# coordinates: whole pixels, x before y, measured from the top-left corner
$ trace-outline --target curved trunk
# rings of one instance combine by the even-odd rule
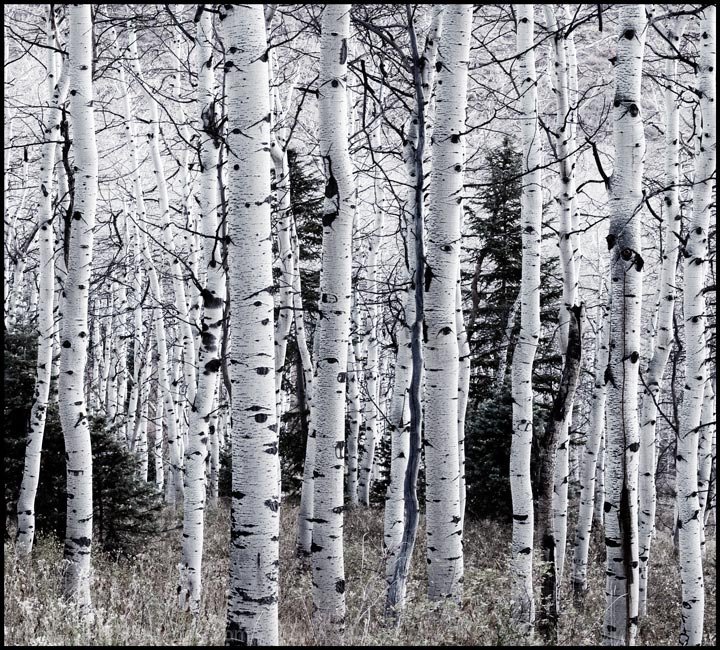
[[[227,614],[226,645],[278,645],[279,484],[278,469],[278,426],[275,399],[272,277],[271,196],[271,158],[269,154],[269,88],[264,14],[262,5],[223,5],[220,12],[225,48],[228,166],[228,222],[232,353],[230,357],[230,374],[232,385],[232,492],[230,566],[230,588]]]
[[[466,494],[465,465],[465,422],[468,400],[470,376],[470,351],[467,331],[464,320],[462,304],[462,298],[460,268],[458,266],[458,275],[456,293],[456,329],[459,353],[458,404],[457,410],[459,462],[459,489],[461,525],[464,529]]]
[[[70,28],[69,41],[69,82],[75,168],[77,169],[73,211],[67,245],[68,252],[59,382],[60,417],[64,436],[67,464],[67,512],[64,556],[66,561],[63,589],[65,597],[74,600],[84,609],[90,607],[90,561],[93,515],[92,482],[92,455],[85,394],[83,385],[87,360],[88,324],[88,296],[93,255],[93,233],[97,197],[98,163],[93,107],[92,62],[92,35],[93,29],[90,5],[73,5],[68,8]]]
[[[511,595],[513,620],[520,631],[531,634],[535,619],[535,607],[532,582],[532,554],[534,521],[530,466],[530,459],[533,431],[533,407],[532,370],[540,333],[540,267],[542,206],[540,162],[541,158],[540,141],[537,117],[537,94],[535,64],[533,45],[534,17],[532,5],[517,5],[517,51],[519,55],[520,103],[523,152],[523,185],[521,199],[522,265],[520,289],[520,330],[513,357],[512,369],[513,431],[510,458],[510,481],[513,509],[513,527],[511,551],[511,566],[512,576]]]
[[[605,512],[606,578],[606,605],[602,636],[605,645],[633,644],[637,633],[639,584],[638,521],[638,470],[639,428],[637,402],[638,375],[641,340],[641,306],[643,261],[641,251],[640,214],[644,198],[642,193],[643,161],[645,147],[641,109],[641,77],[647,23],[644,5],[622,5],[618,23],[615,74],[614,126],[615,168],[609,184],[610,226],[607,241],[610,254],[610,329],[607,402]]]
[[[404,524],[404,485],[409,453],[409,398],[408,393],[412,362],[409,331],[402,321],[399,325],[397,337],[398,349],[395,365],[395,376],[389,414],[389,426],[391,439],[390,466],[390,478],[387,490],[384,512],[384,549],[387,555],[386,566],[386,581],[390,587],[394,579],[398,554],[402,540]]]
[[[698,494],[700,511],[702,556],[705,557],[706,551],[706,514],[708,506],[710,493],[710,485],[713,461],[712,446],[715,433],[715,395],[711,378],[706,382],[701,414],[701,421],[698,448]]]
[[[582,331],[584,315],[584,305],[571,307],[565,360],[558,391],[554,398],[548,421],[539,441],[537,510],[536,517],[538,523],[537,534],[542,557],[541,574],[541,608],[538,626],[549,645],[557,645],[557,628],[559,611],[558,602],[560,575],[556,546],[555,515],[553,504],[553,498],[555,491],[552,478],[556,475],[554,464],[557,438],[561,429],[567,425],[580,373],[582,357]]]

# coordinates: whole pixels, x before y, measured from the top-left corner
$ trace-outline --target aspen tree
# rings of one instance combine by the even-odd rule
[[[56,144],[60,128],[61,108],[67,94],[69,79],[67,63],[63,60],[58,70],[55,49],[47,49],[47,83],[49,115],[43,129],[46,140],[43,144],[40,169],[37,218],[39,230],[39,269],[38,338],[34,400],[30,415],[30,424],[27,436],[23,474],[17,504],[17,527],[16,548],[18,555],[27,555],[32,551],[35,529],[35,501],[39,479],[41,451],[50,392],[54,334],[55,330],[54,315],[54,238],[52,201]],[[50,7],[47,14],[47,42],[52,48],[55,38],[55,22],[54,9]]]
[[[701,114],[701,125],[695,160],[692,209],[688,225],[688,237],[684,252],[684,294],[683,299],[686,349],[683,409],[676,451],[678,547],[682,592],[681,627],[679,641],[681,645],[701,645],[703,636],[704,594],[701,543],[703,521],[698,494],[698,439],[701,422],[704,389],[707,378],[707,345],[705,331],[705,317],[706,305],[703,291],[708,261],[708,235],[714,198],[713,191],[716,164],[715,61],[716,54],[715,31],[715,6],[706,6],[702,12],[697,83]]]
[[[428,215],[426,224],[427,266],[425,285],[425,314],[427,325],[427,339],[425,345],[425,384],[424,405],[427,416],[425,424],[426,503],[428,595],[431,600],[451,599],[458,602],[462,598],[463,564],[459,479],[458,394],[459,357],[456,315],[456,281],[459,263],[463,184],[463,147],[472,11],[472,5],[451,5],[445,11],[442,39],[438,48],[436,110],[432,142],[432,167],[429,184]]]
[[[664,92],[665,116],[666,120],[665,139],[664,181],[666,189],[663,194],[663,223],[664,243],[657,304],[655,311],[656,323],[653,350],[643,381],[642,409],[640,423],[639,480],[639,600],[639,614],[642,618],[647,612],[647,584],[651,542],[655,527],[656,496],[655,477],[657,445],[656,426],[662,379],[673,344],[673,329],[672,322],[675,302],[676,270],[680,241],[681,218],[679,188],[680,181],[679,108],[676,89],[673,85],[677,76],[677,60],[670,52],[665,64],[666,87]],[[676,20],[665,31],[665,35],[673,47],[678,47],[684,30],[685,21]]]
[[[570,66],[569,48],[574,48],[573,32],[568,33],[565,25],[558,21],[551,6],[545,4],[544,9],[547,29],[554,34],[552,40],[553,64],[552,88],[556,98],[556,125],[553,134],[559,170],[560,186],[555,198],[559,209],[558,243],[563,282],[563,294],[559,317],[560,349],[562,356],[566,355],[571,317],[570,312],[578,303],[577,238],[575,234],[576,227],[575,138],[574,130],[571,125],[574,120],[574,111],[571,80],[577,73]],[[572,400],[566,407],[568,418],[562,422],[558,432],[555,455],[554,489],[552,495],[553,532],[555,539],[555,560],[558,582],[562,580],[567,531],[568,456],[570,444],[569,433],[573,405]]]
[[[206,496],[205,467],[208,450],[210,418],[214,412],[213,403],[221,365],[220,347],[226,289],[218,222],[217,170],[221,135],[216,109],[212,23],[212,14],[202,10],[197,23],[198,88],[200,99],[200,167],[199,218],[202,233],[205,239],[206,284],[201,292],[204,307],[201,324],[201,344],[198,351],[197,389],[194,401],[190,406],[188,444],[185,453],[185,486],[183,528],[183,540],[178,597],[181,609],[188,609],[195,614],[199,611],[201,584],[201,570],[203,543],[204,515]]]
[[[637,633],[639,588],[638,555],[638,471],[639,429],[637,402],[641,333],[641,308],[643,259],[641,251],[640,214],[643,202],[642,187],[644,151],[645,147],[641,109],[641,78],[647,23],[644,5],[622,5],[618,21],[615,72],[615,93],[613,117],[613,136],[615,148],[615,167],[609,183],[610,226],[607,240],[610,257],[610,327],[605,448],[605,497],[604,508],[606,559],[606,606],[602,631],[603,643],[607,645],[633,644]]]
[[[279,486],[278,473],[278,427],[274,391],[274,354],[272,278],[270,115],[266,31],[262,5],[222,5],[220,15],[225,51],[228,164],[228,222],[232,351],[230,355],[230,378],[232,385],[233,460],[230,563],[230,582],[225,645],[278,645]]]
[[[605,423],[605,406],[607,392],[605,374],[608,362],[609,328],[607,322],[607,309],[601,298],[601,303],[598,309],[598,327],[595,337],[595,359],[594,382],[591,405],[590,424],[582,460],[580,484],[581,489],[579,510],[575,536],[572,581],[576,601],[580,600],[587,588],[587,567],[596,491],[596,475]],[[598,295],[602,296],[604,284],[601,279]]]
[[[91,548],[93,531],[92,458],[86,399],[83,381],[87,362],[88,322],[88,295],[93,255],[93,234],[97,196],[98,162],[93,109],[92,58],[92,28],[91,5],[71,5],[68,9],[69,29],[69,87],[75,172],[74,204],[66,250],[67,275],[64,290],[65,294],[59,381],[60,418],[64,435],[67,464],[67,514],[64,556],[66,561],[63,589],[65,597],[72,599],[84,610],[90,607]]]
[[[419,456],[422,415],[420,404],[423,366],[422,357],[421,325],[418,321],[418,301],[422,304],[424,286],[417,280],[424,275],[424,268],[418,269],[418,260],[424,261],[423,195],[426,108],[429,104],[436,71],[436,60],[444,13],[444,5],[434,5],[423,51],[418,51],[414,22],[411,12],[407,8],[407,23],[411,44],[413,67],[414,103],[406,124],[406,135],[403,145],[403,159],[407,181],[405,196],[407,227],[404,233],[408,248],[407,269],[407,287],[403,296],[404,319],[399,323],[398,338],[398,355],[396,360],[393,396],[390,408],[391,464],[384,519],[384,543],[387,554],[386,569],[387,592],[385,615],[398,617],[398,612],[405,607],[406,582],[416,535],[418,507],[415,491],[419,458],[410,466],[411,457]]]
[[[321,24],[319,98],[320,148],[326,181],[323,215],[323,245],[319,306],[320,312],[318,348],[315,357],[316,368],[313,384],[315,410],[313,416],[313,425],[316,431],[316,448],[313,517],[312,563],[313,583],[313,611],[317,621],[326,620],[341,626],[345,616],[345,576],[342,538],[343,522],[343,474],[345,438],[344,431],[349,323],[351,308],[352,236],[355,193],[348,147],[347,74],[348,42],[350,34],[350,4],[325,5]]]
[[[520,118],[523,152],[523,184],[521,197],[522,269],[520,289],[520,331],[513,357],[512,369],[513,429],[510,458],[510,481],[513,509],[513,529],[511,551],[511,599],[513,620],[518,628],[525,633],[531,633],[535,619],[535,607],[532,582],[532,558],[534,519],[530,469],[530,455],[533,432],[533,407],[532,370],[540,334],[540,254],[542,203],[540,162],[541,154],[537,114],[537,83],[533,45],[534,14],[532,5],[516,5],[517,23],[517,48],[519,63]]]

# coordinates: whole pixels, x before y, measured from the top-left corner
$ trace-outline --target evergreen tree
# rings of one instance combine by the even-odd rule
[[[471,402],[486,397],[492,392],[498,370],[504,367],[509,373],[516,336],[519,330],[519,310],[516,318],[510,340],[506,338],[506,329],[519,291],[521,271],[522,247],[520,227],[520,199],[522,183],[521,153],[517,151],[509,138],[505,137],[502,144],[488,152],[485,162],[487,177],[481,189],[466,201],[466,223],[471,234],[480,238],[480,247],[471,251],[474,270],[472,277],[463,279],[464,286],[471,285],[471,307],[468,311],[468,334],[471,353],[471,383],[469,397]],[[553,349],[552,337],[558,318],[558,305],[561,289],[555,258],[544,258],[541,267],[542,286],[541,301],[541,320],[544,326],[535,365],[536,391],[551,394],[551,383],[560,375],[560,357]],[[500,362],[507,345],[507,357],[505,365]]]

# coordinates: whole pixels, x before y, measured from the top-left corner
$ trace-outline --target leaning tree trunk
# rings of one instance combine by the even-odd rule
[[[532,5],[517,5],[517,50],[519,57],[520,116],[523,151],[523,185],[521,197],[522,265],[520,289],[520,331],[513,356],[512,368],[513,430],[510,457],[510,481],[513,509],[513,527],[511,553],[511,587],[512,617],[518,629],[527,634],[532,632],[535,619],[535,609],[532,580],[532,558],[534,519],[530,467],[530,459],[533,431],[533,407],[532,370],[540,334],[540,268],[542,201],[540,164],[541,155],[537,113],[537,86],[533,45],[534,17]]]
[[[556,555],[555,513],[553,507],[556,443],[561,430],[569,419],[581,368],[582,356],[582,330],[584,315],[584,305],[571,307],[565,360],[558,391],[554,398],[548,421],[539,442],[537,511],[536,518],[538,522],[537,533],[542,558],[541,579],[541,608],[538,625],[548,645],[557,645],[558,603],[559,578],[560,573]]]
[[[450,5],[445,12],[442,41],[439,45],[435,125],[432,142],[432,169],[430,177],[426,237],[427,270],[425,276],[425,314],[427,325],[425,364],[426,377],[424,403],[425,412],[426,520],[429,600],[451,599],[459,602],[462,597],[463,567],[462,536],[459,481],[458,408],[459,356],[456,316],[456,279],[458,274],[462,209],[465,118],[472,9],[472,5]]]
[[[426,107],[429,103],[433,84],[438,44],[444,16],[444,6],[434,5],[432,19],[422,56],[419,52],[411,7],[406,5],[407,28],[411,49],[415,103],[407,123],[408,127],[403,156],[408,179],[406,199],[409,284],[404,303],[410,350],[410,374],[407,392],[410,419],[406,440],[401,440],[402,446],[397,450],[395,435],[393,439],[391,477],[401,476],[402,494],[397,497],[402,500],[402,511],[388,504],[397,518],[402,514],[402,520],[394,524],[398,529],[397,549],[389,549],[386,573],[387,587],[385,616],[394,618],[398,624],[401,610],[405,607],[406,588],[417,532],[419,517],[419,505],[417,495],[417,484],[422,446],[422,407],[423,351],[425,251],[424,240],[424,169],[426,130]],[[401,471],[394,467],[396,463],[402,463]]]
[[[195,613],[199,611],[201,588],[201,569],[203,545],[204,515],[206,499],[205,465],[208,454],[209,429],[217,383],[220,375],[223,316],[226,290],[217,212],[218,201],[217,172],[221,134],[219,128],[219,117],[216,113],[212,16],[208,11],[201,11],[197,28],[198,70],[198,84],[200,99],[200,166],[199,219],[205,242],[206,283],[201,292],[204,307],[201,326],[201,343],[198,353],[198,377],[195,398],[190,410],[188,444],[185,453],[185,489],[183,527],[183,539],[178,596],[180,608]]]
[[[675,277],[680,241],[681,222],[679,189],[680,177],[679,150],[679,123],[680,109],[677,97],[677,88],[673,87],[677,72],[677,60],[671,55],[666,62],[665,112],[666,116],[664,181],[666,188],[663,198],[664,236],[663,255],[656,312],[656,332],[653,350],[643,382],[642,412],[640,423],[639,484],[639,614],[643,618],[647,612],[647,590],[650,548],[655,529],[656,489],[655,481],[657,448],[656,425],[663,376],[673,343],[673,332],[672,323],[675,300]],[[685,23],[677,21],[666,32],[666,36],[674,48],[679,45]]]
[[[233,459],[230,566],[230,588],[227,614],[226,645],[278,645],[279,488],[278,473],[278,430],[275,400],[272,275],[270,131],[267,119],[270,111],[265,23],[262,5],[222,5],[220,17],[224,33],[227,105],[228,181],[228,222],[232,353],[229,361],[232,387]]]
[[[320,120],[320,152],[324,163],[326,182],[323,216],[323,245],[319,307],[320,311],[318,351],[315,358],[314,403],[313,425],[316,430],[316,451],[313,511],[314,515],[312,556],[314,616],[319,620],[329,619],[331,623],[342,624],[345,616],[345,578],[342,535],[343,519],[343,467],[345,436],[345,400],[350,311],[352,260],[352,231],[355,195],[348,147],[347,102],[347,61],[350,18],[350,4],[326,5],[323,13],[320,52],[319,112]]]
[[[56,54],[54,49],[47,49],[49,107],[49,117],[44,127],[44,137],[48,139],[43,143],[40,167],[38,219],[39,235],[39,262],[38,338],[35,391],[26,443],[25,458],[22,481],[17,503],[17,526],[16,549],[18,555],[27,555],[32,551],[35,529],[35,501],[39,479],[41,451],[50,392],[54,335],[55,331],[54,316],[54,257],[53,200],[53,171],[55,164],[55,152],[60,127],[61,113],[60,106],[64,103],[69,81],[67,66],[63,64],[56,80]],[[48,12],[48,43],[52,48],[55,38],[54,9],[50,8]]]
[[[65,597],[74,600],[83,609],[90,607],[90,566],[93,517],[92,481],[92,455],[84,381],[87,358],[88,326],[88,298],[93,255],[93,231],[97,198],[98,162],[94,120],[92,75],[93,29],[90,5],[73,5],[68,8],[70,27],[69,41],[69,82],[75,174],[74,204],[66,250],[67,275],[66,279],[59,382],[60,417],[65,441],[67,468],[67,512],[64,556],[66,563],[63,589]]]
[[[623,5],[619,16],[615,71],[614,129],[615,167],[609,184],[610,198],[610,225],[607,240],[610,253],[610,325],[605,472],[605,486],[606,604],[602,636],[605,645],[633,644],[637,633],[639,584],[638,523],[638,468],[639,428],[637,402],[638,375],[641,340],[641,308],[643,259],[641,252],[641,224],[643,161],[645,147],[641,109],[641,77],[647,23],[644,5]]]
[[[702,32],[698,65],[698,90],[702,119],[695,165],[692,210],[688,225],[688,237],[684,253],[684,308],[686,355],[686,366],[683,405],[684,411],[678,436],[676,462],[680,576],[682,585],[682,621],[679,641],[681,645],[698,645],[702,643],[704,611],[704,589],[701,548],[702,522],[698,493],[698,438],[707,372],[708,349],[705,334],[705,300],[703,291],[707,269],[709,224],[714,203],[713,188],[715,175],[716,153],[715,79],[715,6],[709,6],[703,9]]]

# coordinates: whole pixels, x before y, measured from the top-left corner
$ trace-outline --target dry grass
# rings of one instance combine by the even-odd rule
[[[179,551],[179,530],[152,544],[135,560],[116,562],[104,556],[95,555],[93,590],[95,609],[93,619],[79,620],[76,611],[61,599],[62,546],[54,540],[40,537],[31,562],[18,563],[12,543],[5,544],[5,644],[15,645],[222,645],[224,637],[227,577],[228,513],[226,505],[209,514],[203,570],[203,605],[197,620],[177,610],[175,597]],[[295,506],[287,505],[282,512],[280,628],[283,645],[318,645],[330,643],[357,645],[525,645],[508,624],[508,566],[509,530],[491,522],[468,523],[466,534],[465,600],[461,609],[439,608],[426,600],[422,529],[419,534],[412,578],[408,585],[408,608],[399,628],[383,625],[384,578],[381,511],[361,509],[347,513],[345,529],[348,619],[345,633],[339,640],[326,630],[313,630],[310,574],[303,571],[294,554]],[[669,537],[662,533],[655,542],[648,618],[642,623],[640,644],[676,645],[679,625],[679,579]],[[590,590],[582,610],[574,609],[568,587],[563,588],[564,609],[558,636],[562,645],[596,645],[602,620],[604,568],[596,553],[589,570]],[[715,645],[715,540],[710,541],[706,559],[706,643]]]

